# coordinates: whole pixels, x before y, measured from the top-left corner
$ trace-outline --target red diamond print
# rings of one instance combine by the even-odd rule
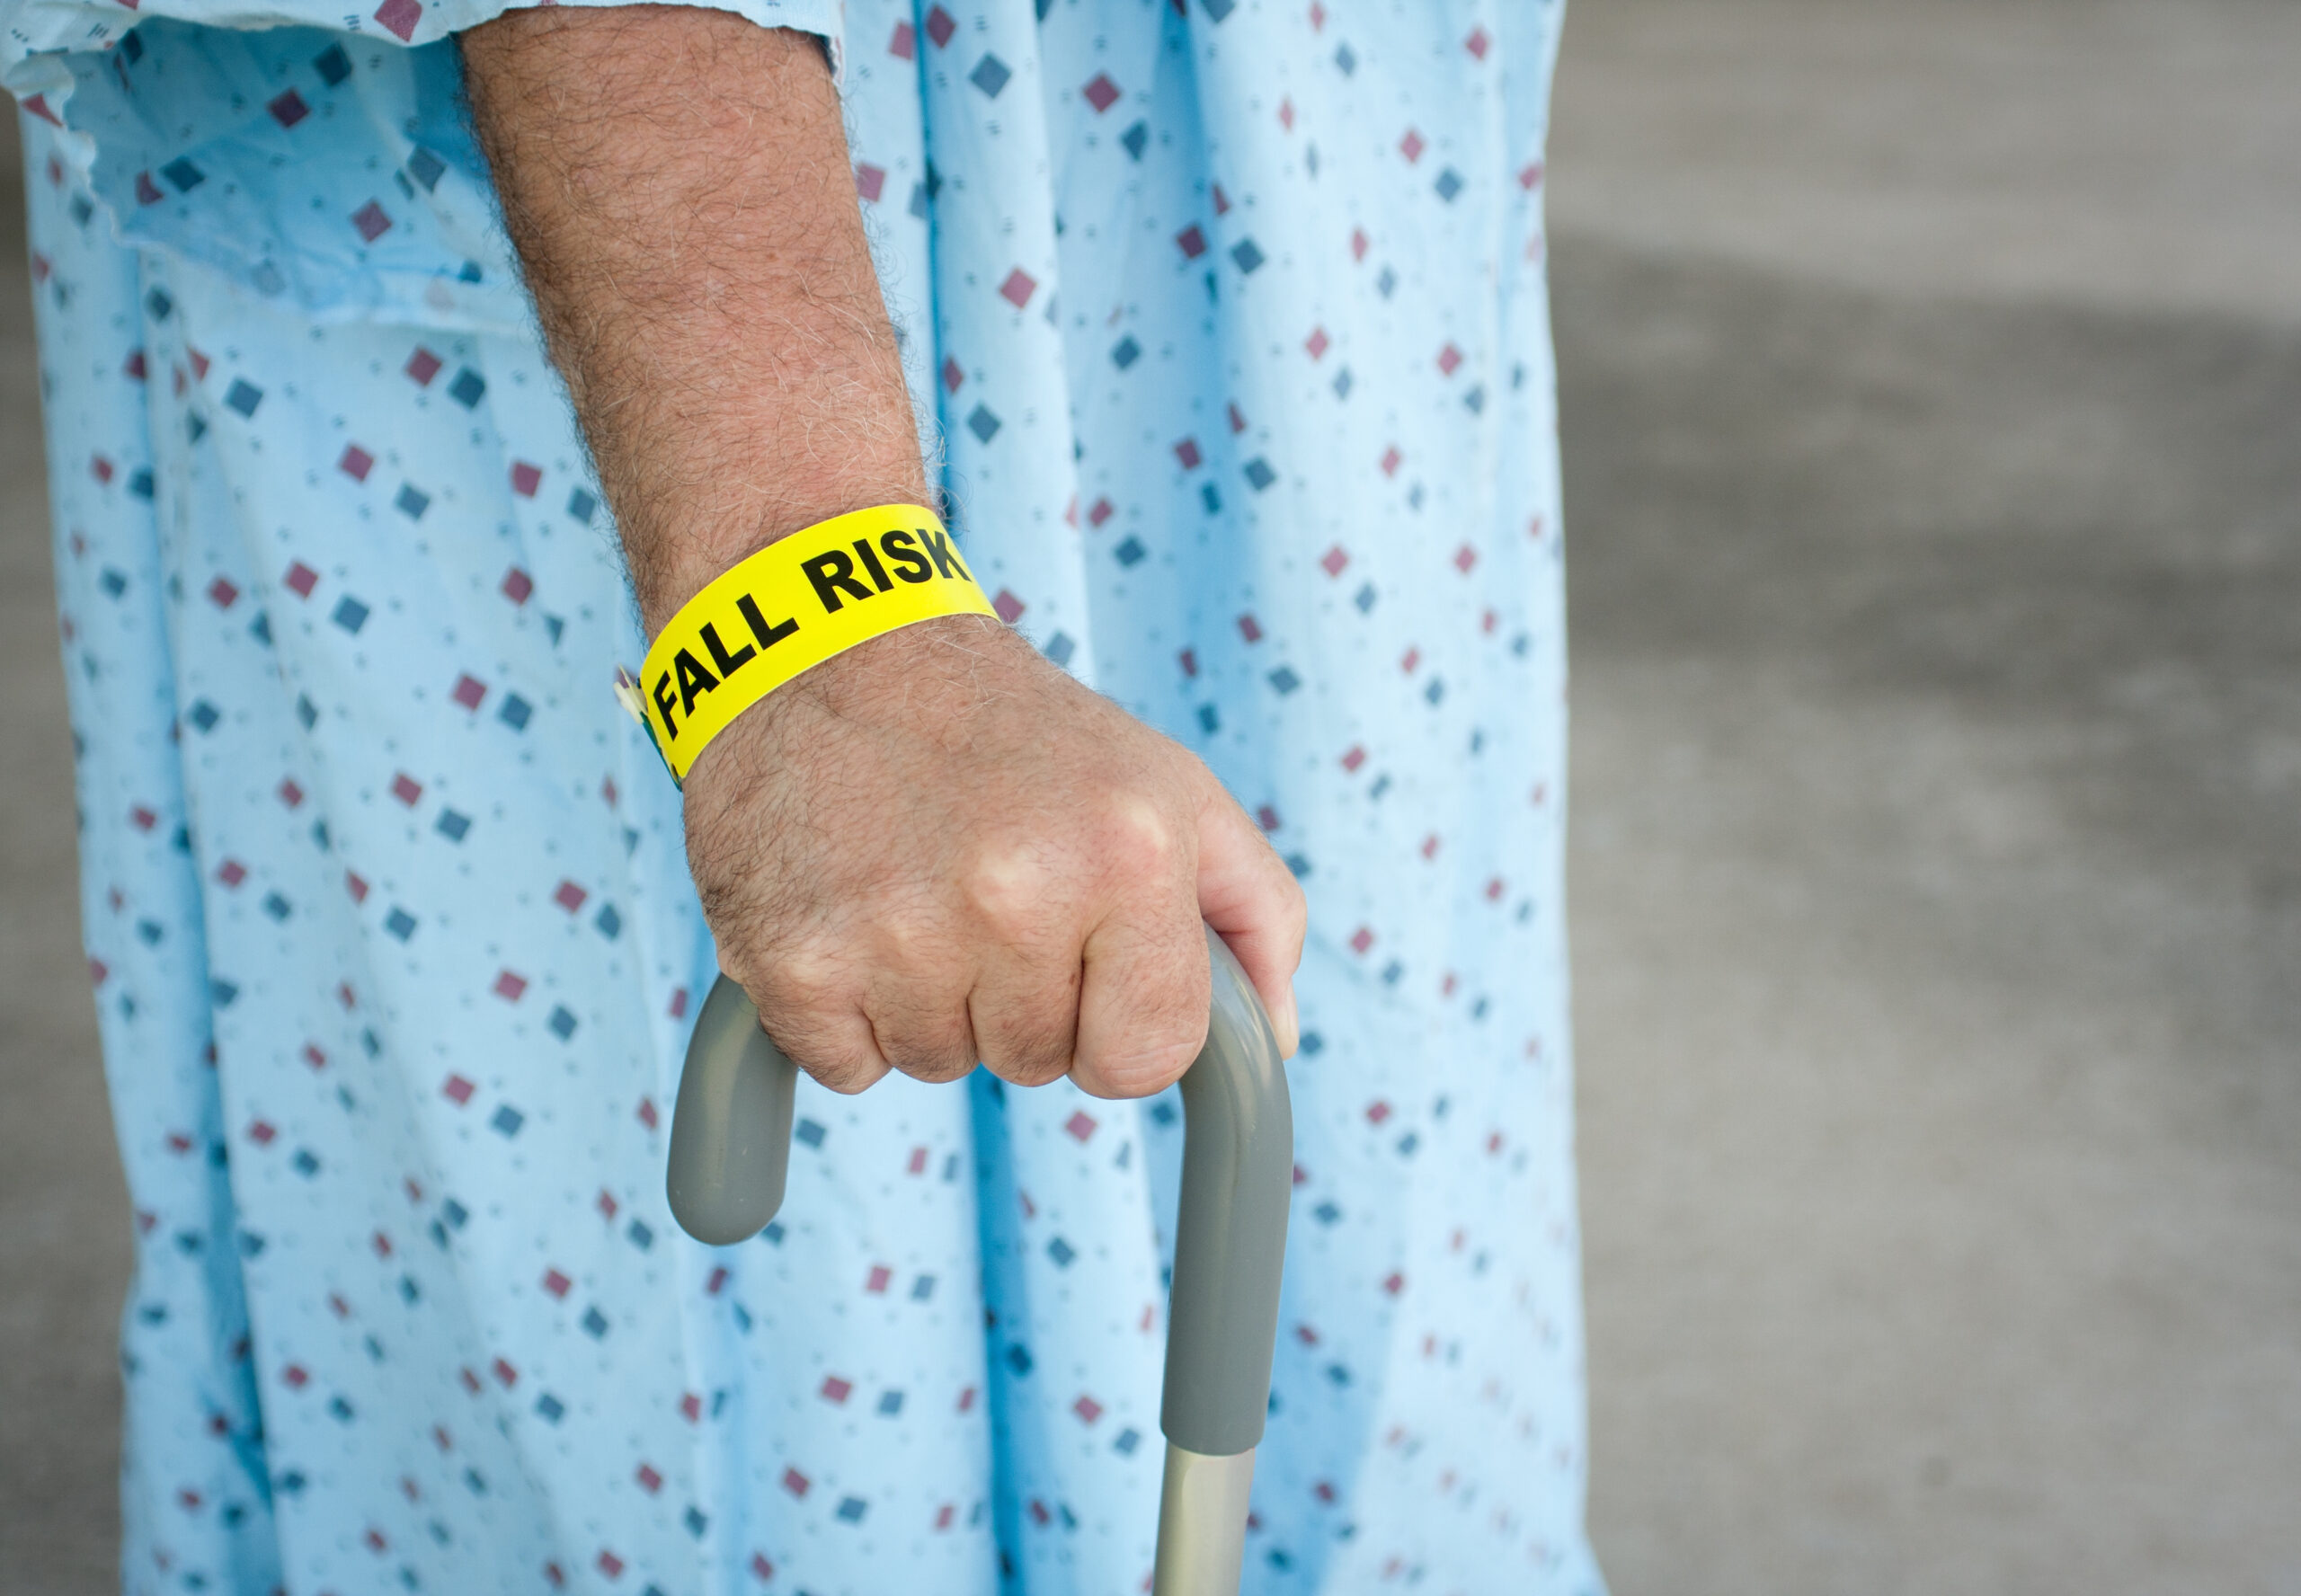
[[[964,373],[955,359],[947,357],[941,369],[941,380],[948,392],[955,394],[964,380]]]
[[[851,1393],[853,1387],[851,1381],[834,1376],[825,1378],[819,1390],[819,1395],[825,1400],[835,1405],[843,1404]]]
[[[1004,622],[1012,625],[1025,611],[1027,606],[1008,590],[1002,588],[993,600],[994,610]]]
[[[1195,678],[1198,673],[1198,667],[1194,649],[1186,648],[1180,651],[1177,657],[1179,666],[1186,678]]]
[[[945,1503],[938,1508],[934,1523],[934,1528],[938,1531],[947,1530],[955,1520],[955,1505],[951,1503]]]
[[[514,566],[508,571],[500,586],[500,591],[516,606],[523,605],[531,595],[535,585],[530,576],[523,569]]]
[[[1226,214],[1231,206],[1220,184],[1212,185],[1211,197],[1215,213],[1218,217]]]
[[[1315,328],[1305,342],[1305,350],[1314,361],[1319,359],[1330,345],[1330,341],[1322,327]]]
[[[1368,927],[1361,927],[1353,935],[1349,941],[1349,944],[1355,953],[1363,956],[1371,947],[1374,940],[1373,935]]]
[[[1410,128],[1403,137],[1399,146],[1401,153],[1410,164],[1417,162],[1427,146],[1417,130]]]
[[[650,1465],[643,1463],[636,1471],[635,1477],[639,1485],[651,1494],[658,1493],[662,1484],[662,1476]]]
[[[290,1363],[282,1371],[282,1381],[292,1389],[300,1389],[309,1381],[308,1372],[300,1365]]]
[[[475,1084],[458,1074],[450,1074],[445,1080],[442,1089],[443,1095],[460,1106],[467,1104],[475,1091]]]
[[[148,171],[141,171],[137,175],[134,185],[137,197],[140,204],[149,205],[160,202],[165,196],[153,181]]]
[[[680,1413],[690,1423],[700,1423],[702,1405],[698,1394],[688,1393],[682,1396],[679,1405]]]
[[[619,1210],[619,1204],[611,1193],[603,1188],[598,1196],[595,1205],[606,1220],[612,1222]]]
[[[1319,566],[1331,577],[1337,577],[1348,564],[1349,556],[1339,544],[1329,548],[1319,560]]]
[[[1278,111],[1278,119],[1284,130],[1291,131],[1293,126],[1295,114],[1290,98],[1283,98]]]
[[[1484,59],[1491,44],[1491,38],[1481,26],[1475,26],[1464,40],[1464,48],[1473,58],[1480,60]]]
[[[297,91],[290,88],[268,102],[267,109],[282,128],[291,128],[308,115],[308,106]]]
[[[884,1294],[892,1280],[892,1270],[887,1266],[875,1264],[868,1272],[865,1288],[866,1293]]]
[[[1105,1410],[1089,1396],[1082,1395],[1072,1405],[1072,1410],[1084,1424],[1091,1425],[1096,1423]]]
[[[356,903],[363,903],[369,890],[369,883],[356,873],[346,871],[346,889]]]
[[[1228,404],[1228,418],[1231,431],[1235,434],[1244,433],[1248,424],[1234,401]]]
[[[420,798],[422,791],[422,785],[403,772],[395,775],[389,790],[394,797],[406,806],[413,807]]]
[[[1395,1297],[1402,1292],[1405,1283],[1402,1273],[1393,1272],[1382,1282],[1383,1289],[1387,1293]]]
[[[618,1578],[625,1566],[624,1562],[610,1550],[602,1549],[597,1557],[597,1566],[610,1580]]]
[[[998,291],[1019,311],[1026,306],[1037,286],[1035,280],[1019,268],[1015,268],[1002,283]]]
[[[1362,746],[1355,745],[1341,757],[1340,762],[1346,772],[1355,773],[1365,762],[1366,753]]]
[[[970,1386],[964,1388],[959,1396],[956,1405],[957,1412],[964,1413],[971,1410],[977,1394],[977,1388]]]
[[[1064,1123],[1064,1130],[1081,1144],[1087,1143],[1097,1127],[1097,1122],[1083,1111],[1076,1111]]]
[[[299,785],[291,778],[284,778],[276,789],[277,795],[285,806],[292,810],[299,806],[305,795]]]
[[[1278,811],[1266,803],[1255,811],[1255,824],[1261,827],[1265,831],[1275,831],[1278,829]]]
[[[220,575],[209,584],[206,591],[207,597],[220,609],[228,609],[237,598],[239,591],[234,584]]]
[[[268,1145],[276,1138],[276,1129],[267,1122],[258,1119],[250,1125],[248,1132],[251,1139],[260,1146]]]
[[[302,1057],[308,1066],[315,1070],[324,1069],[327,1062],[325,1053],[315,1044],[307,1042],[302,1051]]]
[[[1530,191],[1541,184],[1544,175],[1544,164],[1541,162],[1534,162],[1521,170],[1518,177],[1522,189]]]
[[[1363,262],[1369,247],[1369,240],[1363,229],[1354,229],[1350,243],[1352,255],[1355,262]]]
[[[1394,445],[1387,448],[1380,462],[1381,468],[1385,475],[1394,475],[1402,459],[1400,452]]]
[[[1090,524],[1097,528],[1101,526],[1115,512],[1108,498],[1100,498],[1089,510],[1088,518]]]
[[[543,1289],[555,1299],[564,1299],[572,1287],[572,1281],[556,1268],[550,1268],[545,1274],[542,1281]]]
[[[109,484],[115,474],[115,467],[110,460],[102,455],[97,455],[92,458],[91,471],[96,481]]]
[[[516,1368],[501,1357],[493,1360],[491,1370],[495,1379],[507,1388],[516,1386],[519,1376]]]
[[[364,483],[374,465],[374,457],[359,446],[348,444],[338,462],[338,469],[356,480]]]
[[[1369,1105],[1365,1112],[1366,1117],[1370,1122],[1378,1126],[1385,1122],[1391,1114],[1393,1111],[1386,1100],[1378,1099]]]
[[[521,496],[532,498],[537,492],[543,473],[538,466],[523,461],[515,461],[511,468],[511,481],[514,491]]]
[[[1456,346],[1450,342],[1442,349],[1437,359],[1437,363],[1443,374],[1451,377],[1462,362],[1463,357]]]
[[[427,386],[442,368],[443,363],[440,358],[420,345],[413,353],[404,368],[404,373],[420,386]]]
[[[1250,612],[1238,616],[1237,626],[1245,642],[1250,644],[1259,642],[1264,634],[1256,617]]]
[[[907,61],[915,58],[915,32],[911,23],[905,22],[895,24],[888,48],[888,53],[894,58]]]
[[[376,200],[370,200],[353,214],[351,221],[364,241],[371,244],[393,225],[390,218]]]
[[[1327,14],[1322,5],[1314,0],[1309,10],[1309,19],[1315,32],[1321,30]]]
[[[926,30],[930,39],[938,49],[946,46],[957,29],[953,16],[938,4],[931,8],[926,20]]]
[[[451,694],[452,700],[468,711],[475,711],[484,699],[487,690],[484,685],[466,673],[459,676]]]
[[[1195,439],[1186,438],[1174,446],[1174,452],[1184,470],[1195,469],[1202,462],[1203,457]]]
[[[1104,112],[1120,98],[1120,92],[1106,74],[1098,74],[1083,89],[1082,93],[1098,114]]]
[[[806,1476],[791,1467],[786,1467],[781,1478],[782,1486],[795,1498],[804,1498],[809,1488],[810,1483]]]
[[[928,1159],[928,1150],[924,1145],[913,1148],[906,1162],[907,1173],[915,1176],[924,1173]]]
[[[491,989],[500,998],[509,1002],[518,1002],[529,984],[526,979],[515,972],[506,969],[500,971]]]
[[[689,990],[683,987],[675,989],[668,1006],[668,1014],[674,1019],[683,1018],[689,1004]]]
[[[1193,224],[1176,235],[1176,242],[1187,260],[1195,260],[1205,252],[1207,245],[1203,231],[1196,224]]]
[[[1410,647],[1401,658],[1400,668],[1404,673],[1410,674],[1417,668],[1420,659],[1418,648]]]
[[[569,880],[564,880],[554,892],[554,900],[567,912],[573,913],[581,909],[588,895],[586,890]]]
[[[409,41],[423,10],[419,0],[385,0],[374,14],[375,19],[404,42]]]
[[[246,878],[248,872],[237,860],[227,859],[218,870],[216,878],[228,888],[235,888]]]
[[[881,198],[886,176],[885,169],[867,163],[857,164],[855,169],[855,180],[858,195],[864,201],[875,202]]]
[[[1489,901],[1499,901],[1505,894],[1506,887],[1504,880],[1498,876],[1490,879],[1485,887],[1485,895]]]
[[[201,351],[194,347],[188,351],[193,376],[196,380],[203,380],[210,366],[209,359]]]
[[[1435,833],[1426,837],[1420,847],[1421,856],[1426,861],[1434,860],[1441,846],[1441,838]]]
[[[1479,556],[1471,545],[1466,543],[1460,546],[1451,561],[1461,573],[1468,574],[1474,566]]]
[[[660,1122],[658,1113],[651,1099],[643,1098],[637,1106],[636,1116],[644,1127],[652,1130],[658,1128]]]
[[[774,1574],[774,1565],[760,1554],[754,1553],[750,1566],[752,1573],[762,1583],[771,1582]],[[908,49],[900,52],[905,59],[910,58]],[[900,31],[907,35],[910,29],[906,26]]]
[[[298,560],[290,564],[283,579],[284,585],[302,598],[308,598],[319,581],[319,573]]]

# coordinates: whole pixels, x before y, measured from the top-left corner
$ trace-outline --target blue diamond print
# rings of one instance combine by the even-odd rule
[[[540,1396],[536,1405],[536,1412],[548,1423],[555,1425],[560,1422],[565,1411],[564,1404],[553,1395],[546,1392]]]
[[[1128,368],[1142,354],[1141,346],[1135,338],[1130,334],[1123,339],[1111,351],[1111,358],[1115,365],[1122,370]]]
[[[988,97],[995,99],[1012,76],[1011,70],[994,54],[986,54],[969,75],[969,81]]]
[[[520,695],[514,693],[507,696],[499,713],[498,719],[515,731],[523,731],[533,714],[532,705]]]
[[[1066,666],[1075,652],[1076,643],[1065,633],[1058,631],[1047,642],[1042,651],[1046,658],[1060,668]]]
[[[1377,602],[1378,593],[1372,582],[1364,585],[1354,596],[1353,604],[1363,613],[1369,613]]]
[[[1230,251],[1231,257],[1242,274],[1250,274],[1265,262],[1266,257],[1250,237],[1243,240]]]
[[[1205,10],[1211,20],[1219,24],[1235,9],[1235,0],[1202,0]]]
[[[203,699],[194,703],[186,716],[200,732],[206,733],[211,731],[220,719],[220,713],[209,703]]]
[[[307,696],[299,695],[295,708],[295,712],[299,722],[307,731],[313,729],[318,717],[318,712]]]
[[[1138,1448],[1142,1440],[1141,1432],[1130,1426],[1120,1432],[1114,1441],[1114,1450],[1124,1456],[1131,1456]]]
[[[1338,400],[1346,400],[1355,382],[1348,368],[1345,367],[1337,374],[1332,385],[1333,389]]]
[[[981,443],[988,444],[1002,425],[999,420],[986,405],[979,403],[967,419],[966,425]]]
[[[1289,667],[1282,666],[1269,673],[1267,679],[1275,689],[1283,696],[1290,694],[1300,687],[1302,678]]]
[[[315,1176],[321,1167],[320,1161],[308,1148],[299,1148],[291,1161],[294,1167],[299,1174],[307,1178]]]
[[[451,1228],[461,1229],[468,1220],[468,1210],[458,1201],[453,1199],[448,1199],[441,1205],[441,1214]]]
[[[1354,73],[1358,59],[1349,46],[1345,43],[1338,46],[1334,57],[1335,65],[1346,77]]]
[[[936,1287],[937,1278],[934,1274],[922,1274],[916,1281],[910,1293],[911,1299],[915,1301],[925,1301],[931,1299]]]
[[[1200,706],[1195,715],[1203,732],[1210,736],[1219,732],[1221,723],[1217,706],[1210,703]]]
[[[1443,200],[1452,203],[1464,185],[1463,180],[1453,168],[1444,169],[1433,186]]]
[[[403,908],[395,907],[386,918],[385,927],[390,935],[404,943],[409,940],[417,924],[416,919]]]
[[[571,492],[566,507],[567,515],[586,526],[591,524],[598,506],[598,499],[588,491],[579,487]]]
[[[352,68],[347,54],[341,45],[332,45],[314,59],[313,66],[328,87],[338,86],[351,75]]]
[[[262,904],[265,913],[278,922],[285,922],[292,913],[291,906],[284,897],[276,891],[268,894]]]
[[[609,1328],[609,1322],[595,1306],[587,1310],[581,1322],[582,1329],[595,1340],[603,1338]]]
[[[485,391],[486,385],[479,374],[468,368],[461,369],[448,390],[449,396],[468,410],[475,407]]]
[[[173,308],[173,300],[164,290],[155,287],[148,291],[145,299],[146,309],[155,321],[165,321]]]
[[[642,1251],[651,1250],[654,1236],[651,1228],[641,1220],[634,1219],[626,1230],[627,1239]]]
[[[1026,1377],[1034,1367],[1034,1360],[1026,1346],[1018,1343],[1011,1345],[1007,1353],[1007,1360],[1013,1372],[1018,1377]]]
[[[1275,474],[1264,457],[1257,457],[1246,464],[1242,472],[1254,490],[1259,492],[1267,489],[1275,480]]]
[[[794,1139],[811,1148],[821,1148],[828,1132],[823,1125],[811,1119],[802,1119],[794,1131]]]
[[[1149,133],[1146,122],[1137,121],[1125,131],[1120,141],[1132,158],[1140,161],[1147,146]]]
[[[842,1500],[835,1514],[843,1522],[853,1523],[860,1522],[866,1515],[867,1505],[864,1500],[857,1497],[848,1497]]]
[[[161,173],[181,193],[187,193],[205,182],[205,173],[189,157],[180,157],[161,167]]]
[[[904,1394],[900,1390],[889,1390],[883,1394],[876,1405],[876,1412],[883,1416],[895,1416],[901,1413],[904,1400]]]
[[[622,924],[619,914],[611,903],[603,907],[594,921],[595,927],[601,935],[611,940],[618,936]]]
[[[99,579],[99,584],[109,598],[119,598],[127,590],[129,583],[126,575],[115,569],[107,568]]]
[[[1113,549],[1114,557],[1124,566],[1131,567],[1146,557],[1147,550],[1140,538],[1131,534]]]
[[[429,496],[411,484],[404,484],[395,500],[395,508],[412,519],[420,519],[425,512],[431,501]]]
[[[1211,515],[1220,513],[1222,507],[1222,501],[1219,492],[1212,483],[1202,484],[1201,498],[1206,512]]]
[[[1076,1251],[1063,1237],[1056,1237],[1050,1241],[1046,1249],[1049,1257],[1060,1267],[1067,1268],[1076,1256]]]
[[[1313,1216],[1320,1224],[1330,1226],[1337,1222],[1342,1216],[1341,1210],[1336,1203],[1329,1200],[1321,1202],[1312,1210]]]
[[[252,418],[262,399],[262,390],[243,379],[235,379],[226,396],[225,402],[227,406],[246,418]]]
[[[682,1521],[691,1536],[699,1540],[703,1538],[708,1527],[708,1518],[697,1507],[690,1505],[685,1511]]]
[[[547,1022],[547,1028],[563,1042],[569,1040],[578,1028],[578,1020],[564,1006],[555,1006]]]
[[[428,191],[435,190],[438,180],[446,171],[446,164],[440,157],[427,148],[417,146],[408,160],[406,169],[411,178]]]
[[[469,830],[471,823],[469,817],[451,809],[442,811],[435,827],[437,831],[453,842],[461,842]]]
[[[357,634],[370,614],[369,607],[355,598],[348,596],[338,603],[331,616],[333,624],[351,634]]]
[[[524,1124],[524,1114],[507,1104],[499,1108],[490,1121],[491,1127],[508,1139],[515,1137]]]

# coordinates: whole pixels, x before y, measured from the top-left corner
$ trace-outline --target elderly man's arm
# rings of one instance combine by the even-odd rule
[[[1290,1051],[1295,1027],[1290,984],[1304,931],[1301,892],[1255,828],[1198,759],[1070,679],[1012,633],[980,616],[925,622],[875,639],[818,667],[750,709],[697,759],[686,785],[689,859],[726,968],[751,991],[776,1040],[827,1085],[857,1091],[893,1068],[932,1080],[963,1075],[978,1060],[1025,1084],[1069,1072],[1091,1092],[1124,1096],[1158,1089],[1186,1067],[1204,1034],[1209,978],[1199,919],[1224,934],[1262,992]],[[927,488],[898,357],[862,232],[834,87],[817,40],[708,10],[636,6],[517,10],[462,36],[474,113],[555,359],[566,379],[618,525],[650,635],[717,573],[780,536],[851,509],[924,499]]]

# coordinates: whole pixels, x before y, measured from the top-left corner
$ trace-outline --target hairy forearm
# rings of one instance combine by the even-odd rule
[[[761,28],[728,13],[670,6],[513,10],[461,37],[475,119],[555,361],[566,381],[620,531],[649,634],[716,573],[778,536],[834,514],[879,502],[920,501],[927,488],[899,360],[858,216],[836,92],[813,36]]]

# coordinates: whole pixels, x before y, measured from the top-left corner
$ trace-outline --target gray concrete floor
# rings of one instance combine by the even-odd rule
[[[1574,872],[1597,1542],[1621,1593],[2301,1592],[2301,10],[2213,0],[1923,0],[1888,8],[1802,0],[1582,0],[1568,29],[1551,169],[1575,627]],[[21,247],[0,241],[0,1592],[56,1596],[108,1589],[117,1401],[109,1343],[127,1260],[125,1205],[109,1146],[74,925],[67,753],[47,579]]]

